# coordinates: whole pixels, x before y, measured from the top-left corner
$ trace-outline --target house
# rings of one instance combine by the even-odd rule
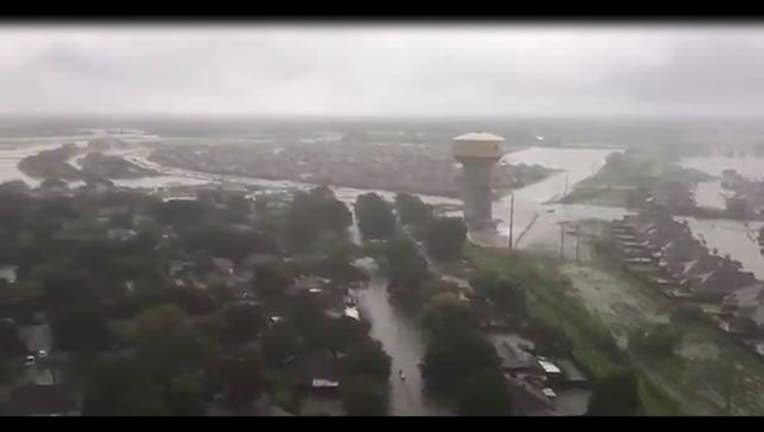
[[[732,312],[738,308],[756,306],[764,303],[764,283],[756,282],[756,283],[740,288],[726,296],[722,301],[722,312]]]
[[[234,269],[234,264],[232,260],[225,258],[215,257],[217,258],[212,258],[212,263],[216,270],[218,272],[224,275],[233,275]]]
[[[12,416],[79,416],[81,404],[78,397],[70,386],[65,384],[40,385],[34,384],[29,384],[17,388],[13,390],[7,403],[4,408],[4,414]]]
[[[360,314],[358,308],[354,306],[346,306],[344,310],[344,316],[351,319],[358,321],[360,320]]]
[[[496,311],[494,303],[488,298],[481,296],[472,296],[469,300],[469,305],[472,318],[478,327],[484,329],[495,329],[497,330],[509,328],[510,324],[508,317],[501,314]]]
[[[689,289],[697,298],[701,298],[707,300],[720,300],[724,297],[740,288],[750,285],[756,282],[754,275],[749,272],[742,272],[733,267],[724,265],[717,269],[698,278],[691,283]]]
[[[15,320],[8,318],[0,319],[0,352],[5,356],[16,356],[20,357],[29,353],[25,343],[21,337]]]
[[[278,264],[285,262],[280,256],[273,254],[261,254],[251,254],[243,261],[242,265],[243,267],[251,270]]]
[[[339,389],[340,381],[340,367],[339,360],[327,349],[311,351],[292,362],[292,366],[299,377],[302,386],[312,391],[321,393],[334,392]]]
[[[316,276],[300,276],[288,287],[286,291],[288,295],[293,296],[303,293],[316,294],[322,294],[328,287],[330,280]]]
[[[524,372],[538,374],[543,373],[543,370],[533,355],[520,348],[514,341],[506,338],[497,337],[492,340],[501,361],[500,366],[501,370],[507,373],[513,373]]]
[[[729,333],[744,334],[762,334],[763,326],[762,317],[764,314],[764,284],[758,282],[739,289],[724,297],[721,308],[720,314],[717,318],[717,323],[722,330]]]
[[[175,277],[181,274],[187,273],[194,268],[194,263],[190,261],[172,260],[169,266],[168,272],[171,277]]]
[[[107,231],[107,237],[112,240],[126,241],[134,238],[137,236],[137,232],[135,230],[123,228],[112,228]]]
[[[0,267],[0,279],[4,280],[8,283],[15,283],[17,276],[17,272],[18,266],[14,265],[5,265]]]
[[[668,181],[661,181],[651,189],[651,203],[657,206],[663,207],[672,212],[685,213],[689,212],[695,209],[696,205],[693,192],[690,184],[686,182],[674,180]]]
[[[512,402],[511,407],[511,415],[518,416],[546,416],[555,415],[555,411],[551,400],[539,389],[535,386],[523,380],[507,376],[507,388]]]

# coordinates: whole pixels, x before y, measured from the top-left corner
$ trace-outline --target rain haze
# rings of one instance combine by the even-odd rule
[[[764,30],[757,28],[631,26],[556,26],[508,24],[503,26],[436,25],[362,26],[284,26],[254,24],[249,26],[156,26],[6,27],[0,30],[0,91],[3,95],[2,113],[127,113],[360,116],[412,116],[688,114],[756,114],[764,110]]]
[[[286,23],[244,23],[4,25],[0,36],[0,415],[401,416],[764,415],[764,62],[764,25],[469,23]]]

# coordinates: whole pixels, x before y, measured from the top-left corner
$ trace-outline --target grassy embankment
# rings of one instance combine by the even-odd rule
[[[649,369],[655,378],[672,387],[673,391],[681,395],[695,407],[704,407],[703,412],[709,414],[734,414],[761,415],[764,411],[764,401],[761,396],[764,392],[764,362],[754,353],[737,339],[720,331],[709,316],[703,319],[683,320],[672,320],[672,326],[684,336],[678,354],[663,359],[640,356],[634,356],[644,367]],[[619,281],[622,288],[636,291],[657,310],[670,310],[681,305],[680,301],[668,299],[646,280],[628,271],[614,258],[613,254],[604,251],[596,255],[596,266],[610,274]]]
[[[558,271],[556,263],[551,259],[503,250],[490,250],[468,244],[465,251],[467,257],[478,269],[498,272],[506,277],[522,281],[528,290],[528,307],[530,315],[564,331],[572,346],[572,354],[577,363],[586,368],[595,379],[602,377],[619,368],[629,365],[628,357],[616,346],[608,328],[600,319],[589,312],[579,300],[570,294],[570,282]],[[678,403],[659,388],[638,368],[639,374],[639,386],[640,396],[647,415],[673,415],[680,414]]]

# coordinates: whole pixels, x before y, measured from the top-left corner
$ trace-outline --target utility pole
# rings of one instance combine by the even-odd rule
[[[576,227],[576,262],[580,262],[579,248],[580,238],[580,224],[577,224]]]
[[[564,222],[560,224],[560,259],[564,261],[564,233],[565,224]]]
[[[726,414],[729,416],[733,415],[733,397],[738,378],[738,374],[741,368],[739,363],[735,362],[731,370],[731,373],[727,398]]]
[[[564,190],[563,196],[564,198],[567,194],[568,188],[568,172],[566,169],[565,173],[565,177]]]
[[[514,205],[514,194],[513,192],[510,196],[510,207],[509,230],[509,237],[508,241],[509,249],[513,249],[513,227]]]

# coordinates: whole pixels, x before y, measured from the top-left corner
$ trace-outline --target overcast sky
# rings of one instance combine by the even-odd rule
[[[764,112],[764,28],[613,27],[577,25],[565,27],[523,26],[508,23],[504,26],[317,26],[298,26],[178,27],[0,27],[0,113],[135,113],[273,115],[475,115],[704,114],[756,114]]]

